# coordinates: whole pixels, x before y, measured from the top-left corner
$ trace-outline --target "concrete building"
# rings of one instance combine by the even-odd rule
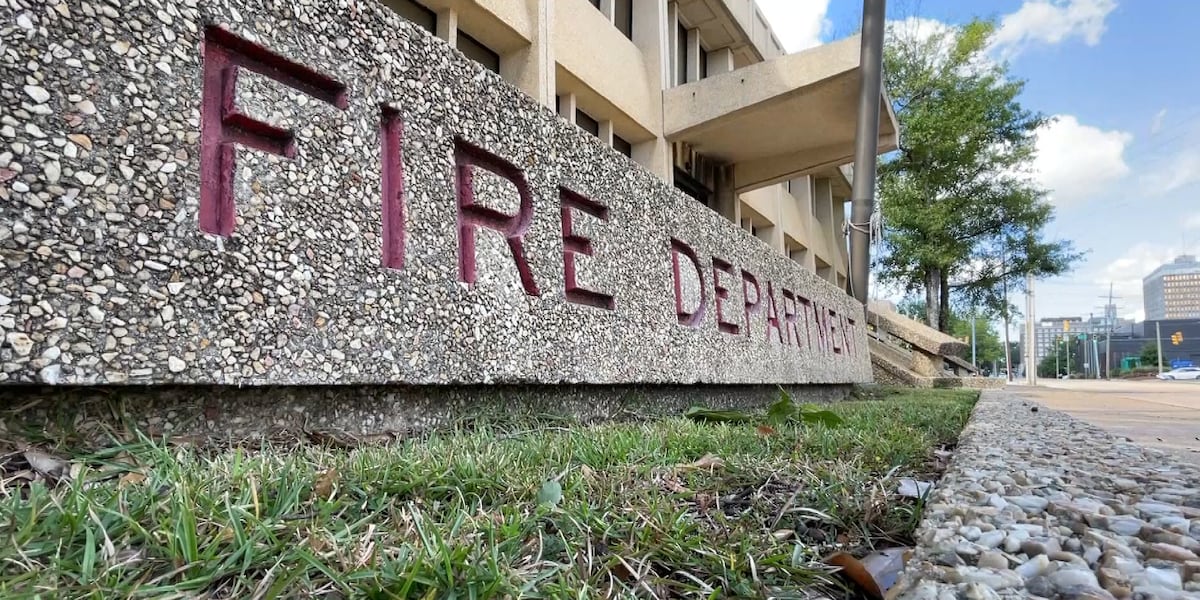
[[[859,40],[855,37],[787,56],[754,0],[386,0],[384,4],[501,76],[528,95],[697,200],[843,290],[847,287],[846,204],[850,196],[849,170],[841,167],[852,161],[858,84]],[[880,98],[879,152],[891,151],[897,144],[897,124],[885,96]]]
[[[1160,266],[1143,280],[1143,290],[1145,317],[1147,321],[1164,320],[1191,319],[1200,318],[1200,262],[1192,255],[1181,255],[1172,262]]]

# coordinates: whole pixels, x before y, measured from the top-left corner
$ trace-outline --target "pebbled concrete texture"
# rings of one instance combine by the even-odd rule
[[[929,499],[916,537],[918,545],[894,594],[901,598],[1200,598],[1200,470],[1160,451],[1132,444],[1092,425],[1024,400],[1010,391],[984,391],[950,465]]]
[[[623,386],[557,385],[387,386],[120,386],[64,388],[47,386],[0,386],[0,406],[22,406],[23,410],[0,415],[0,431],[17,431],[28,428],[106,442],[110,433],[136,430],[155,438],[162,436],[217,444],[314,433],[356,437],[405,436],[475,418],[510,418],[518,415],[559,416],[586,423],[647,417],[678,416],[691,407],[762,409],[779,398],[781,386],[629,385]],[[853,388],[848,385],[783,386],[796,402],[833,402],[845,399]]]
[[[0,384],[246,385],[391,384],[841,384],[871,381],[862,310],[848,296],[553,114],[493,74],[372,1],[265,0],[84,2],[11,0],[0,13],[0,256]],[[239,146],[229,178],[238,216],[227,239],[200,232],[202,128],[202,95],[202,46],[209,25],[256,43],[344,86],[344,98],[320,99],[244,68],[230,99],[244,115],[295,133],[293,158]],[[456,139],[505,161],[528,183],[533,212],[527,223],[513,222],[508,238],[486,228],[477,233],[477,277],[470,283],[462,276],[461,171],[456,171]],[[390,213],[404,231],[402,268],[385,268],[383,215],[383,105],[399,115],[404,214]],[[615,297],[612,311],[566,298],[562,203],[563,187],[607,208],[608,220],[573,209],[574,232],[591,239],[592,255],[576,254],[579,285]],[[476,202],[504,220],[520,207],[518,185],[477,166],[473,184]],[[681,324],[676,312],[671,238],[685,242],[698,256],[698,270],[681,257],[683,306],[705,305],[697,323]],[[713,256],[729,261],[722,315],[738,332],[720,331]],[[520,234],[529,269],[522,281],[510,242]],[[804,300],[790,303],[797,321],[788,324],[785,289]],[[761,284],[759,298],[746,283],[747,275]],[[239,135],[267,135],[243,126]],[[772,314],[785,322],[771,329]]]

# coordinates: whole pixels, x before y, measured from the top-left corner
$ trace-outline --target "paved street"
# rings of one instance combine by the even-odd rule
[[[1181,382],[1150,380],[1121,381],[1069,380],[1039,380],[1039,386],[1034,388],[1016,386],[1011,388],[1023,397],[1036,401],[1050,408],[1063,411],[1102,427],[1119,436],[1125,436],[1143,445],[1172,451],[1189,462],[1200,464],[1200,381]]]

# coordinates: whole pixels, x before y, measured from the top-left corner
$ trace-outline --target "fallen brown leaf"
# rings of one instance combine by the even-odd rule
[[[334,492],[334,487],[340,477],[336,469],[330,468],[319,475],[314,486],[314,496],[318,498],[326,500],[331,499]]]
[[[777,433],[775,429],[768,425],[763,424],[756,427],[756,432],[760,435],[765,437],[774,435]]]
[[[682,471],[703,470],[712,471],[725,468],[726,464],[724,460],[710,453],[706,454],[695,462],[677,465],[677,469]]]
[[[119,478],[118,485],[119,488],[123,488],[130,485],[142,484],[147,478],[145,474],[137,471],[131,471],[126,473]]]

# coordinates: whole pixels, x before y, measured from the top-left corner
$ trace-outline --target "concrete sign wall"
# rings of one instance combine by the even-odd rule
[[[0,260],[0,382],[198,384],[435,383],[852,383],[871,379],[862,308],[846,295],[532,101],[500,79],[371,1],[54,2],[0,7]]]

